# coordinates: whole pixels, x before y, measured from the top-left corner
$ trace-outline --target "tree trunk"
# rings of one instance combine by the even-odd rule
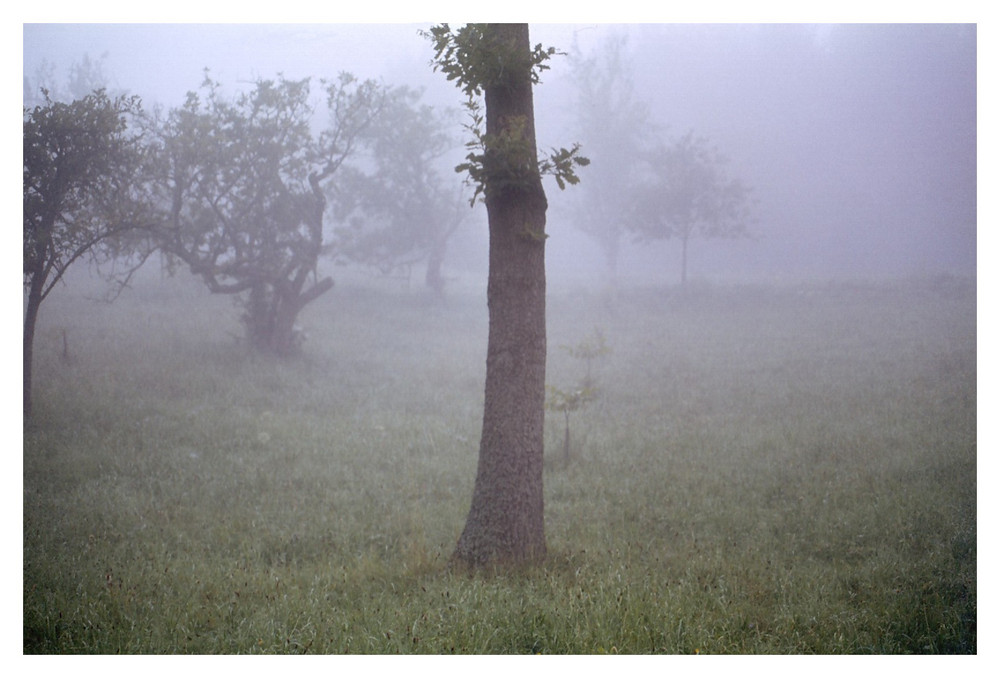
[[[300,337],[296,336],[295,323],[299,314],[304,307],[334,286],[333,280],[327,276],[303,293],[292,281],[277,285],[261,283],[252,288],[245,304],[246,310],[243,319],[246,326],[249,343],[254,348],[263,352],[284,356],[293,355],[300,347]]]
[[[295,332],[295,321],[302,307],[299,302],[298,295],[284,294],[277,292],[276,297],[277,304],[274,313],[274,321],[270,337],[271,351],[280,356],[290,356],[298,350]]]
[[[539,175],[529,182],[492,190],[487,180],[486,193],[490,239],[488,290],[489,325],[484,415],[476,481],[467,521],[456,548],[454,559],[472,566],[511,565],[541,560],[546,554],[542,473],[546,345],[544,230],[547,204]],[[537,166],[530,70],[526,67],[508,80],[505,87],[491,86],[485,89],[487,134],[499,134],[512,118],[523,117],[533,160]],[[509,54],[526,57],[530,49],[527,24],[491,25],[487,28]]]
[[[33,344],[38,313],[42,299],[42,291],[44,283],[43,276],[37,271],[31,278],[27,305],[25,315],[23,335],[23,416],[25,421],[31,416],[32,406],[32,382]]]

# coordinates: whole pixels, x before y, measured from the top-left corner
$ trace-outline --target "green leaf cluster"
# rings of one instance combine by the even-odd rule
[[[550,175],[554,177],[560,189],[564,191],[566,184],[575,185],[579,183],[579,178],[575,172],[574,166],[586,166],[590,164],[590,160],[586,157],[579,155],[580,143],[575,143],[571,149],[561,148],[557,149],[553,148],[548,156],[539,161],[539,170],[542,175]]]
[[[537,160],[531,140],[526,134],[527,120],[522,116],[508,118],[506,127],[498,134],[490,134],[483,131],[484,118],[478,98],[470,96],[465,105],[471,121],[464,126],[473,137],[465,144],[468,151],[465,161],[455,167],[455,172],[468,174],[467,182],[475,189],[469,205],[473,205],[481,196],[485,197],[487,190],[498,193],[511,189],[528,185],[539,176],[553,176],[562,191],[566,186],[580,183],[574,168],[589,165],[589,158],[579,155],[580,145],[576,144],[570,149],[563,148],[553,149],[549,155]]]
[[[549,175],[554,177],[560,189],[580,183],[575,168],[589,165],[589,159],[579,154],[580,145],[576,144],[571,148],[553,148],[547,156],[538,160],[532,139],[527,133],[529,121],[521,117],[508,118],[500,134],[484,133],[485,117],[479,101],[486,87],[504,87],[513,74],[529,69],[532,84],[540,83],[540,73],[548,68],[547,61],[553,55],[562,54],[553,47],[545,48],[539,43],[526,56],[512,52],[505,46],[498,43],[484,24],[470,24],[453,32],[448,24],[441,24],[421,33],[433,42],[435,53],[432,63],[435,71],[440,70],[468,96],[465,105],[470,120],[465,126],[472,138],[465,144],[468,151],[464,162],[456,166],[456,172],[467,174],[467,182],[474,190],[470,205],[489,193],[501,193],[507,190],[530,185],[540,176]]]
[[[468,96],[481,96],[487,87],[504,86],[511,81],[514,74],[529,68],[532,85],[539,83],[541,72],[549,68],[546,62],[554,55],[561,54],[553,47],[545,48],[539,43],[526,55],[507,49],[493,37],[486,24],[472,23],[454,31],[445,23],[419,33],[433,42],[435,53],[432,63],[434,70],[443,72],[449,81],[454,81]]]

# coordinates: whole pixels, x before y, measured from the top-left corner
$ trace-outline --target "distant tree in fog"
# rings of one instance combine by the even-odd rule
[[[385,275],[410,269],[415,264],[426,262],[425,283],[438,295],[443,294],[444,280],[441,270],[449,239],[470,213],[460,187],[445,179],[439,171],[442,158],[456,148],[456,142],[447,132],[450,116],[420,102],[421,91],[399,86],[388,93],[379,115],[365,133],[368,150],[362,167],[347,172],[337,187],[336,213],[343,225],[335,229],[337,254],[375,268]]]
[[[318,135],[313,134],[309,80],[259,80],[251,90],[227,100],[217,83],[206,77],[201,94],[190,92],[185,103],[150,125],[155,131],[155,185],[161,216],[156,235],[169,259],[182,262],[215,293],[239,294],[249,343],[257,349],[284,355],[297,349],[295,322],[300,310],[333,287],[333,279],[317,275],[318,260],[324,249],[324,222],[329,184],[356,151],[362,134],[376,116],[383,97],[383,88],[372,81],[360,82],[345,73],[334,81],[323,83],[329,122]]]
[[[487,207],[490,239],[488,286],[489,329],[484,410],[478,465],[470,510],[452,559],[470,566],[513,566],[542,559],[546,553],[542,475],[544,445],[546,338],[545,224],[548,205],[540,176],[552,173],[560,186],[578,182],[573,167],[588,162],[576,155],[577,149],[560,149],[538,161],[532,88],[555,49],[531,48],[527,24],[469,24],[453,32],[446,23],[425,33],[435,47],[434,65],[467,94],[472,118],[466,161],[457,168],[467,173],[477,199],[481,194]],[[486,100],[485,133],[477,102],[480,95]]]
[[[44,59],[37,68],[33,78],[24,75],[24,105],[30,107],[44,104],[48,101],[68,102],[77,99],[81,99],[94,92],[103,89],[113,96],[122,95],[126,92],[112,91],[109,85],[109,79],[104,69],[104,62],[108,55],[105,51],[98,59],[92,59],[88,53],[84,53],[80,60],[72,63],[70,67],[67,80],[64,85],[57,80],[56,65]]]
[[[55,75],[55,65],[44,59],[36,70],[34,78],[23,75],[23,107],[32,108],[45,104],[47,99],[51,101],[61,101]]]
[[[40,306],[73,262],[88,256],[96,260],[116,258],[122,254],[123,236],[146,224],[147,215],[138,180],[142,155],[139,138],[128,129],[128,120],[139,113],[140,103],[136,97],[109,97],[103,89],[66,103],[56,102],[45,96],[43,104],[24,110],[23,171],[23,275],[27,294],[23,338],[23,405],[25,418],[30,417],[34,332]]]
[[[575,88],[574,114],[577,134],[593,164],[588,173],[591,180],[576,195],[573,214],[574,225],[596,240],[603,254],[610,283],[615,284],[621,240],[627,234],[632,188],[637,172],[636,159],[653,141],[656,130],[647,105],[636,98],[633,86],[632,69],[628,59],[625,36],[612,36],[605,41],[601,50],[586,57],[576,48],[570,54],[570,79]]]
[[[687,282],[689,241],[696,236],[704,238],[734,238],[748,235],[748,228],[753,218],[751,192],[739,179],[728,176],[727,161],[706,139],[690,132],[669,144],[662,144],[642,155],[641,174],[632,194],[634,203],[629,213],[629,228],[643,241],[677,238],[681,244],[681,285]]]

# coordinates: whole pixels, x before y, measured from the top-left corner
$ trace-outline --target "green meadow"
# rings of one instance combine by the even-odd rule
[[[240,343],[239,308],[188,279],[142,280],[111,304],[91,300],[101,289],[73,284],[43,303],[35,349],[35,414],[23,433],[23,649],[25,653],[576,653],[977,653],[976,289],[974,281],[948,278],[754,285],[622,286],[615,299],[584,287],[552,285],[548,301],[549,383],[565,391],[581,381],[589,366],[566,350],[600,331],[612,351],[589,365],[597,395],[570,415],[570,458],[563,458],[564,413],[547,415],[545,480],[548,557],[544,564],[512,572],[461,572],[447,565],[471,500],[483,403],[487,318],[484,290],[455,284],[442,304],[418,289],[360,277],[345,281],[302,313],[307,338],[301,356],[282,360],[254,354]]]

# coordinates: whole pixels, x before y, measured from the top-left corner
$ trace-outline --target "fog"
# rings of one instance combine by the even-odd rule
[[[246,201],[307,223],[309,240],[294,241],[294,295],[269,304],[258,278],[235,299],[189,261],[169,276],[174,239],[162,239],[128,289],[109,283],[111,262],[78,260],[42,305],[36,333],[25,293],[25,404],[22,464],[13,496],[22,504],[23,653],[620,654],[888,654],[977,652],[978,432],[977,423],[977,29],[975,25],[542,24],[531,27],[531,42],[562,49],[533,92],[540,152],[580,143],[591,161],[564,192],[547,176],[546,300],[544,319],[546,400],[542,450],[548,562],[512,576],[469,577],[449,564],[473,495],[487,404],[486,365],[521,364],[526,351],[487,353],[494,337],[486,302],[488,231],[482,203],[449,236],[437,288],[423,274],[438,253],[413,234],[463,199],[434,185],[392,179],[432,176],[407,140],[438,137],[404,115],[371,123],[379,141],[392,136],[389,181],[378,152],[359,140],[365,172],[325,174],[328,202],[312,200],[307,218],[277,190],[248,190]],[[441,158],[440,176],[458,186],[466,136],[462,92],[432,68],[428,24],[25,24],[23,30],[24,100],[31,105],[42,82],[65,87],[76,63],[89,58],[112,93],[138,94],[145,110],[179,108],[209,72],[227,97],[264,79],[335,79],[340,72],[423,90],[423,103],[454,111],[454,150]],[[683,288],[679,238],[637,242],[629,230],[634,185],[656,173],[628,173],[634,162],[648,165],[688,132],[709,140],[753,197],[747,237],[691,239]],[[386,239],[424,255],[408,278],[316,253],[337,242],[336,219],[360,203],[387,204],[388,185],[421,199],[398,202]],[[244,124],[222,118],[181,140],[211,159],[188,174],[172,173],[156,200],[183,183],[194,186],[190,224],[232,222],[252,241],[254,211],[225,208],[236,181],[200,182],[219,154],[210,137]],[[583,96],[573,68],[583,59],[602,60],[613,43],[622,45],[620,74],[651,123],[626,143],[629,128],[582,124],[580,113],[618,100]],[[615,289],[606,288],[608,248],[583,229],[596,221],[619,228]],[[25,223],[30,226],[29,163],[25,162]],[[316,118],[326,118],[322,89],[316,84]],[[279,157],[250,143],[246,157]]]
[[[662,134],[675,135],[691,130],[710,139],[729,159],[731,170],[753,189],[757,216],[750,239],[692,241],[691,277],[711,281],[800,278],[869,277],[976,273],[976,25],[543,24],[532,26],[532,40],[586,56],[599,55],[608,38],[623,35],[637,99],[647,103]],[[426,103],[459,109],[463,95],[430,66],[431,44],[417,33],[428,25],[25,24],[24,29],[24,74],[27,87],[47,64],[59,82],[84,55],[99,60],[111,88],[141,95],[145,107],[179,105],[186,92],[197,89],[207,67],[214,79],[233,89],[273,76],[328,78],[344,71],[390,84],[424,88]],[[562,193],[550,182],[548,265],[551,279],[594,280],[602,262],[595,243],[573,226],[573,206],[589,188],[586,167],[579,185]],[[569,146],[576,141],[569,57],[558,57],[535,91],[539,147]],[[637,246],[625,238],[619,273],[672,284],[678,275],[677,244],[672,240]],[[447,268],[486,264],[484,214],[468,223],[451,244]]]

